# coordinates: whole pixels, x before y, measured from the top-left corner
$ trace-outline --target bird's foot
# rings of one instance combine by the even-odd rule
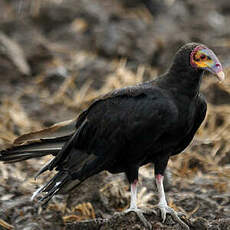
[[[160,209],[161,215],[163,222],[164,223],[166,219],[166,215],[167,213],[171,215],[174,221],[180,224],[183,228],[183,229],[188,230],[190,229],[189,226],[180,219],[181,216],[185,216],[184,215],[183,213],[177,213],[174,209],[170,207],[166,204],[158,204],[158,208]]]
[[[152,213],[156,214],[155,211],[151,211],[151,212],[147,210],[142,210],[137,208],[133,208],[131,207],[129,208],[122,213],[119,213],[119,215],[120,215],[132,212],[136,213],[136,214],[140,220],[144,225],[147,229],[151,230],[152,229],[152,225],[148,222],[144,215],[144,214],[148,214]]]

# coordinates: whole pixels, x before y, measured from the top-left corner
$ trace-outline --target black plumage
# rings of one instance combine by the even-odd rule
[[[165,74],[152,81],[129,87],[116,90],[98,99],[90,105],[88,109],[82,112],[77,119],[67,124],[69,129],[65,129],[66,124],[59,125],[55,128],[47,129],[44,133],[40,130],[39,134],[26,135],[15,141],[19,143],[25,143],[1,152],[0,160],[7,162],[17,161],[53,153],[54,157],[38,174],[55,169],[58,173],[46,184],[38,192],[46,192],[41,201],[46,202],[54,195],[60,193],[67,193],[89,177],[104,170],[114,173],[124,172],[132,185],[138,180],[138,170],[140,166],[150,162],[154,163],[156,175],[163,175],[170,156],[180,153],[188,146],[205,117],[207,105],[203,97],[199,92],[202,76],[205,69],[214,72],[215,67],[219,63],[214,53],[203,45],[195,43],[189,43],[181,48],[177,53],[171,66]],[[203,62],[198,63],[197,58],[203,50],[207,51],[207,57],[213,60],[212,66],[200,67]],[[223,78],[222,69],[215,72],[219,77]],[[164,194],[160,196],[160,203]],[[166,208],[167,204],[162,201]]]

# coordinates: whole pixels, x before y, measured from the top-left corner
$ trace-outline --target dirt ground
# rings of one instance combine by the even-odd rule
[[[114,89],[152,79],[167,69],[176,50],[182,45],[191,41],[201,42],[213,49],[223,64],[227,78],[224,84],[219,84],[211,74],[203,78],[202,91],[208,100],[208,112],[205,122],[199,130],[193,142],[183,153],[170,159],[168,169],[167,198],[170,206],[176,210],[185,213],[184,221],[194,230],[230,230],[230,82],[229,78],[230,64],[230,0],[213,1],[205,0],[153,0],[153,15],[147,10],[141,0],[38,0],[34,1],[24,0],[1,0],[0,6],[0,145],[2,149],[18,135],[54,124],[56,122],[73,118],[96,97]],[[71,194],[64,196],[56,196],[44,211],[29,199],[36,188],[49,178],[50,174],[43,175],[35,181],[32,177],[50,157],[8,165],[0,163],[0,229],[33,230],[71,230],[92,229],[108,230],[112,229],[127,230],[145,229],[136,216],[132,213],[121,216],[112,214],[125,210],[128,206],[130,193],[125,175],[112,175],[107,172],[103,172],[87,180]],[[141,168],[138,197],[138,206],[154,209],[158,201],[154,180],[154,172],[151,164]],[[155,230],[181,229],[179,225],[174,222],[170,216],[163,225],[157,209],[157,215],[146,215]]]

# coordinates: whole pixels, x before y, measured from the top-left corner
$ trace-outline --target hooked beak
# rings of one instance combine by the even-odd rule
[[[224,81],[225,77],[222,66],[219,60],[212,50],[205,48],[203,49],[201,49],[200,52],[203,53],[209,57],[209,60],[205,61],[206,66],[203,68],[205,69],[212,73],[217,77],[220,82]]]
[[[225,75],[223,71],[219,71],[221,72],[216,73],[216,75],[219,81],[221,81],[221,82],[225,80]]]
[[[213,65],[208,66],[207,69],[207,70],[215,75],[216,75],[216,76],[220,82],[224,81],[225,79],[225,75],[223,71],[222,65],[220,63],[218,59],[217,59],[215,64]]]

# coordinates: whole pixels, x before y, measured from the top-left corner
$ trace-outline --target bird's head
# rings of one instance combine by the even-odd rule
[[[192,51],[190,55],[190,63],[193,68],[206,70],[212,73],[217,76],[218,80],[223,81],[225,78],[225,74],[224,74],[222,66],[219,60],[212,50],[208,48],[203,45],[197,45]]]
[[[217,76],[217,78],[221,81],[223,81],[225,77],[222,66],[219,60],[212,50],[206,47],[205,45],[197,43],[188,43],[179,49],[175,56],[174,63],[173,61],[172,69],[174,69],[178,72],[188,71],[189,72],[196,72],[201,73],[206,70],[212,73]]]

